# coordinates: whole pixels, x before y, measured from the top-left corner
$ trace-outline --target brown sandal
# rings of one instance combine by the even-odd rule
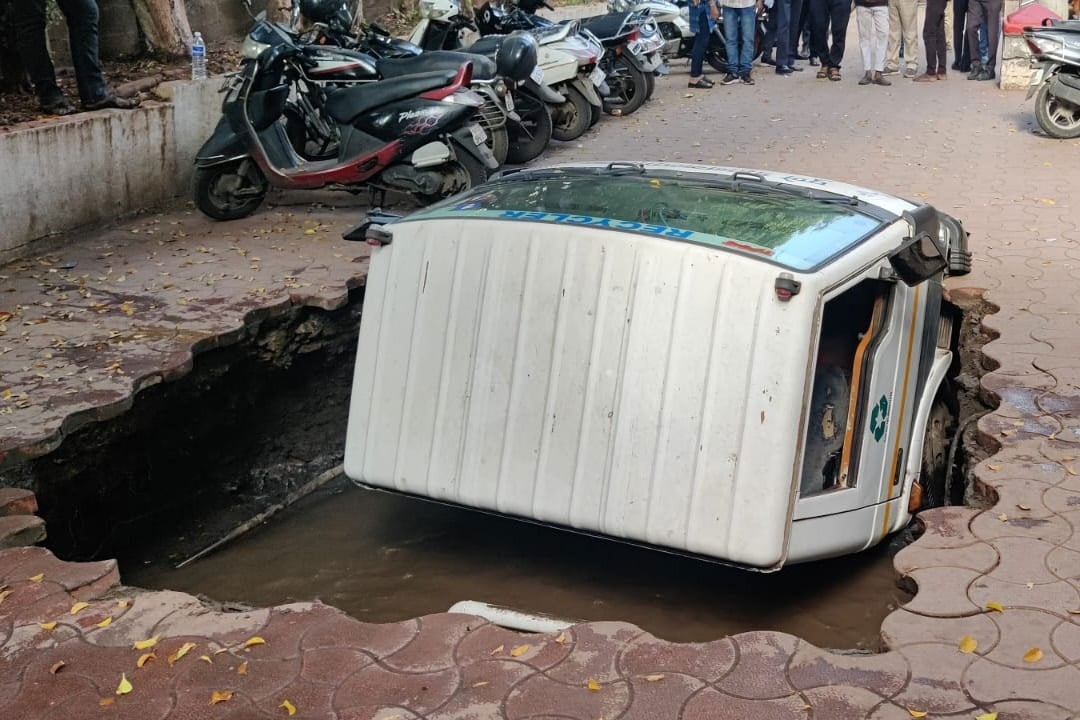
[[[937,82],[937,74],[935,73],[932,74],[927,72],[913,79],[913,82],[925,83],[926,82]]]
[[[834,67],[829,68],[828,75],[828,79],[831,81],[840,81],[841,77],[840,68]]]
[[[827,79],[828,75],[828,68],[821,66],[816,74],[816,79]]]

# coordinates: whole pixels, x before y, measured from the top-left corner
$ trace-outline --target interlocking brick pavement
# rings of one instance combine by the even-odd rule
[[[0,552],[0,584],[8,585],[0,614],[0,703],[4,717],[288,717],[287,699],[302,718],[851,718],[970,717],[994,711],[999,719],[1061,720],[1080,715],[1080,482],[1080,364],[1076,282],[1080,277],[1080,219],[1071,190],[1078,186],[1080,141],[1051,141],[1034,134],[1030,107],[1021,96],[958,77],[922,86],[897,78],[891,88],[857,87],[858,59],[850,61],[843,83],[817,82],[809,72],[785,78],[758,71],[758,84],[688,92],[682,64],[658,84],[657,97],[632,117],[608,119],[578,142],[551,152],[546,159],[664,159],[758,167],[839,179],[925,200],[962,219],[972,235],[976,271],[952,286],[984,287],[1000,310],[984,322],[999,337],[984,350],[996,369],[982,379],[982,391],[1001,406],[978,422],[981,443],[997,452],[976,468],[976,480],[998,494],[992,509],[944,508],[921,513],[925,534],[895,557],[896,569],[919,586],[914,600],[887,618],[881,632],[889,652],[873,656],[837,655],[778,632],[751,632],[703,644],[673,644],[624,623],[589,623],[556,635],[522,635],[462,615],[436,615],[388,625],[363,624],[321,604],[300,604],[241,614],[216,613],[180,593],[142,593],[118,587],[115,564],[63,564],[40,548]],[[234,340],[247,312],[298,302],[340,302],[346,284],[363,276],[359,254],[334,240],[341,214],[316,215],[333,230],[304,236],[303,218],[267,213],[239,231],[183,217],[188,237],[137,236],[123,229],[154,223],[141,218],[106,234],[91,233],[66,249],[0,272],[23,308],[0,339],[4,383],[21,382],[27,397],[4,420],[3,448],[11,458],[45,450],[61,438],[73,410],[93,419],[121,409],[145,377],[167,379],[221,331]],[[131,641],[158,635],[157,659],[140,669]],[[197,646],[173,664],[166,659],[185,641]],[[133,683],[130,694],[116,695],[122,672]],[[966,635],[977,643],[968,655],[957,647]],[[211,705],[213,692],[231,691],[231,699]],[[60,269],[60,261],[78,258],[75,270]],[[72,616],[78,598],[92,603]],[[266,643],[242,647],[254,635]]]

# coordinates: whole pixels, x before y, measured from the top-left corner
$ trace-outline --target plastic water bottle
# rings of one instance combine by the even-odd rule
[[[195,32],[191,48],[192,70],[192,80],[205,80],[207,76],[206,46],[200,32]]]

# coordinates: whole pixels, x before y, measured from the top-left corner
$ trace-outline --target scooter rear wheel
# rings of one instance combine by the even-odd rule
[[[565,141],[571,141],[577,139],[591,126],[593,109],[587,98],[578,90],[571,86],[565,86],[560,90],[566,98],[565,102],[557,108],[553,131],[553,136],[556,140]]]
[[[624,57],[619,57],[612,63],[611,72],[606,79],[613,93],[603,99],[603,111],[609,114],[614,114],[616,110],[621,115],[630,115],[644,104],[648,94],[648,81],[644,72],[640,70]]]
[[[445,165],[442,170],[443,178],[443,187],[439,192],[430,194],[415,193],[415,197],[424,205],[428,205],[468,190],[487,181],[488,174],[487,169],[483,163],[461,147],[455,147],[456,158]]]
[[[200,211],[213,219],[226,221],[245,217],[253,213],[262,203],[268,191],[268,183],[257,166],[248,157],[239,161],[195,169],[195,202]]]
[[[1049,91],[1050,83],[1046,81],[1039,90],[1035,100],[1035,110],[1036,118],[1041,129],[1049,136],[1059,139],[1069,139],[1080,137],[1080,107],[1059,99]]]
[[[729,71],[726,53],[726,46],[717,38],[711,36],[706,51],[705,59],[710,66],[717,72],[725,73]]]

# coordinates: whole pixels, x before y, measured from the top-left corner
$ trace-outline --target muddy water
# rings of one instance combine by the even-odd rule
[[[672,641],[704,641],[751,629],[787,631],[826,648],[880,649],[879,626],[886,614],[910,597],[895,586],[891,560],[894,548],[883,546],[856,556],[790,568],[775,574],[763,575],[378,492],[343,485],[307,499],[224,550],[177,571],[164,564],[123,568],[126,584],[206,594],[214,599],[264,605],[318,598],[368,622],[389,622],[446,610],[455,602],[470,599],[577,620],[625,620]]]

